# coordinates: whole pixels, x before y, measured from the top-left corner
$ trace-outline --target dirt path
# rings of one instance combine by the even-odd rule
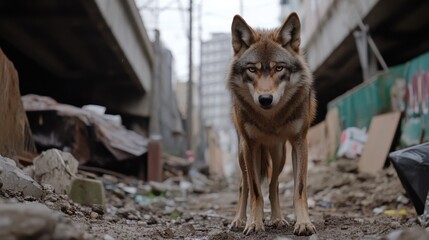
[[[298,237],[293,234],[293,225],[294,221],[292,199],[293,182],[289,180],[290,172],[286,167],[280,187],[282,199],[281,203],[284,215],[291,225],[283,229],[275,229],[267,224],[265,232],[258,233],[247,236],[243,235],[241,231],[230,231],[228,227],[234,216],[237,202],[237,184],[233,184],[229,187],[202,194],[191,194],[185,199],[172,195],[169,202],[156,202],[152,205],[142,209],[143,219],[150,219],[139,223],[121,220],[112,224],[104,220],[98,220],[90,225],[89,232],[97,236],[106,233],[118,239],[157,239],[172,238],[179,239],[183,238],[194,239],[336,239],[376,239],[398,229],[416,226],[415,215],[413,208],[409,201],[404,195],[404,191],[393,169],[388,168],[376,176],[368,176],[357,174],[354,162],[343,160],[331,165],[313,167],[309,173],[310,216],[318,230],[317,235],[310,237]],[[268,223],[270,212],[267,195],[265,201],[264,213]],[[390,216],[384,210],[403,210],[401,214]],[[146,225],[150,220],[154,215],[157,223],[152,225]],[[264,190],[268,189],[265,183]]]

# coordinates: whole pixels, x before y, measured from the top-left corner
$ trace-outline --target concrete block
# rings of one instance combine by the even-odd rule
[[[75,178],[72,184],[70,193],[69,194],[69,198],[73,200],[74,202],[79,203],[83,205],[96,205],[101,206],[105,209],[105,192],[104,187],[101,181],[91,179],[83,178],[77,177],[79,178]]]
[[[42,184],[48,184],[54,187],[56,193],[61,194],[67,194],[70,190],[71,184],[77,172],[79,163],[70,153],[65,152],[55,149],[51,149],[44,152],[36,158],[35,158],[33,162],[34,166],[34,176],[35,180]]]
[[[0,181],[1,189],[22,192],[26,196],[31,196],[39,200],[43,194],[42,187],[33,179],[16,166],[16,164],[13,160],[0,156]]]

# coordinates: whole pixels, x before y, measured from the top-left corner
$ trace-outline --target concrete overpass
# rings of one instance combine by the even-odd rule
[[[358,29],[358,22],[360,17],[369,27],[369,32],[388,66],[399,64],[411,59],[429,50],[429,1],[421,0],[365,0],[361,1],[351,0],[333,0],[326,13],[319,21],[315,31],[309,37],[305,44],[308,59],[315,76],[315,88],[317,89],[320,108],[318,120],[322,120],[325,116],[327,103],[331,100],[357,85],[363,81],[362,73],[355,41],[353,31]]]
[[[90,103],[103,105],[115,112],[141,117],[149,117],[149,96],[153,77],[154,53],[138,10],[133,0],[39,0],[35,1],[19,0],[0,1],[0,46],[18,70],[22,94],[32,93],[51,96],[61,102],[77,105],[81,105]]]

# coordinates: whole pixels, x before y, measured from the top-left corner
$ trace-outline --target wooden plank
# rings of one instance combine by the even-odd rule
[[[368,133],[368,138],[363,150],[362,156],[359,162],[358,166],[359,172],[374,174],[383,168],[387,157],[392,145],[395,134],[400,122],[401,114],[400,112],[393,112],[375,116],[372,119]]]
[[[310,128],[307,135],[308,145],[308,157],[309,161],[326,161],[328,156],[328,153],[326,137],[327,137],[326,130],[326,123],[327,122],[323,121],[314,126]]]
[[[339,143],[339,141],[341,133],[341,127],[339,117],[339,113],[337,108],[335,108],[328,111],[325,122],[326,122],[327,133],[327,137],[328,160],[332,160],[336,158],[336,153]]]

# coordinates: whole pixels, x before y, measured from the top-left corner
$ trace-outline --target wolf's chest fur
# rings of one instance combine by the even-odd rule
[[[308,115],[313,95],[307,87],[295,92],[291,99],[285,101],[281,101],[277,108],[269,111],[263,110],[248,104],[240,103],[240,98],[235,98],[236,104],[233,105],[233,111],[239,121],[243,121],[239,125],[244,126],[238,131],[244,134],[249,138],[255,141],[266,144],[274,144],[280,141],[285,141],[297,135],[302,131],[303,127],[306,128],[309,121],[308,117],[313,118]]]

